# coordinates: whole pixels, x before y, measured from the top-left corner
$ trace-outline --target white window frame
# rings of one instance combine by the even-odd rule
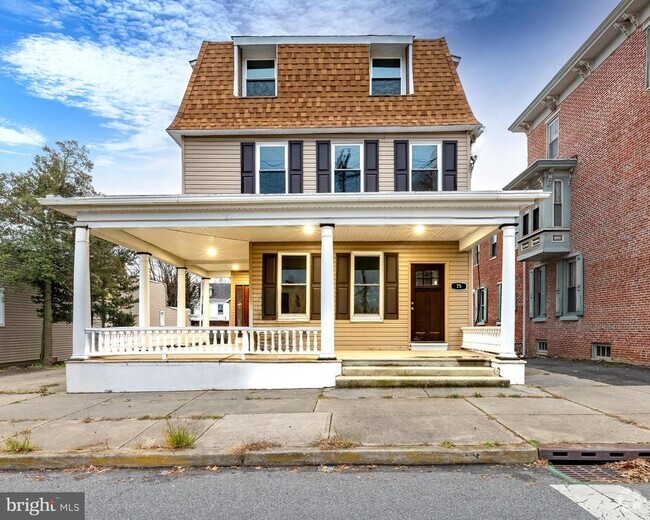
[[[540,339],[536,339],[535,342],[535,350],[536,354],[546,356],[544,355],[548,355],[548,341],[546,340]],[[544,349],[540,348],[541,344],[545,345]]]
[[[378,59],[390,59],[388,60],[399,59],[400,61],[400,95],[406,95],[406,67],[405,60],[403,56],[379,55],[381,56],[370,56],[370,77],[369,94],[372,96],[383,97],[387,97],[396,94],[373,94],[372,89],[372,83],[374,78],[373,71],[373,60]],[[389,79],[387,78],[377,78],[380,79]]]
[[[592,343],[592,353],[591,358],[592,360],[611,361],[612,359],[612,345],[607,343]],[[609,349],[609,356],[603,355],[598,353],[599,350],[604,349]]]
[[[555,179],[553,182],[553,191],[552,195],[553,199],[552,203],[553,207],[552,216],[552,227],[563,227],[564,221],[564,182],[560,179]],[[555,221],[555,206],[559,204],[561,209],[560,214],[560,222],[558,225]],[[557,194],[559,194],[559,202],[556,202]]]
[[[282,321],[305,322],[310,320],[311,298],[311,254],[307,252],[278,252],[277,279],[276,289],[277,295],[277,308],[277,321]],[[304,314],[282,314],[282,285],[292,285],[301,286],[304,284],[282,284],[282,261],[283,257],[290,257],[292,256],[306,257],[306,281],[304,285],[306,286],[306,303],[305,307],[306,311]]]
[[[242,73],[242,97],[267,97],[265,98],[273,97],[277,97],[278,84],[277,73],[277,56],[272,58],[249,58],[244,60],[244,65]],[[247,82],[248,62],[251,61],[273,61],[274,65],[274,92],[273,96],[248,96],[247,91]]]
[[[384,322],[384,254],[381,252],[373,252],[359,251],[351,253],[350,286],[350,321],[355,322]],[[356,256],[363,257],[379,257],[379,263],[380,272],[379,281],[379,314],[356,314],[354,310],[355,281],[354,279]]]
[[[476,300],[475,308],[476,310],[476,314],[475,318],[477,326],[484,326],[487,322],[487,308],[488,304],[487,299],[487,287],[480,287],[474,291],[474,296]],[[482,305],[479,305],[479,294],[483,295],[480,301],[481,301]]]
[[[255,194],[261,194],[260,189],[260,149],[264,147],[276,147],[280,146],[284,147],[285,169],[285,194],[288,194],[289,171],[288,158],[288,142],[256,142],[255,145],[256,149],[255,154]]]
[[[557,115],[550,119],[547,123],[547,132],[546,155],[547,159],[555,159],[559,158],[559,140],[560,132],[559,119],[559,115]],[[552,141],[551,136],[551,129],[552,125],[557,122],[557,130],[558,152],[557,157],[550,157],[550,146]]]
[[[354,195],[358,193],[365,193],[364,156],[364,147],[362,143],[331,142],[331,193],[342,195]],[[360,165],[360,192],[336,192],[335,189],[336,165],[335,161],[336,157],[336,146],[341,147],[348,147],[357,146],[359,147]]]
[[[413,188],[412,175],[413,165],[412,161],[413,157],[413,146],[436,146],[437,148],[438,168],[436,186],[437,190],[431,192],[433,193],[442,191],[442,175],[443,169],[442,146],[442,141],[416,141],[409,141],[409,191],[413,193]],[[421,193],[428,193],[426,192],[418,192]]]
[[[489,245],[490,243],[489,258],[493,259],[497,258],[498,252],[498,248],[497,244],[498,240],[498,235],[494,235],[490,237]],[[492,255],[493,247],[494,245],[494,255]]]
[[[5,314],[6,310],[5,299],[5,289],[1,287],[0,288],[0,327],[5,327],[6,325],[6,318]]]

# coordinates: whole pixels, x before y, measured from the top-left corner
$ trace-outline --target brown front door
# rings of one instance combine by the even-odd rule
[[[249,286],[245,285],[236,285],[235,290],[235,326],[242,327],[249,327]]]
[[[415,342],[420,341],[444,341],[445,337],[444,280],[444,266],[440,264],[412,264],[411,269],[411,340]]]

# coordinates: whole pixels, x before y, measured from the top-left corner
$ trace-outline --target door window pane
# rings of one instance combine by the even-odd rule
[[[357,192],[361,192],[361,149],[360,145],[334,145],[334,191],[338,193]]]

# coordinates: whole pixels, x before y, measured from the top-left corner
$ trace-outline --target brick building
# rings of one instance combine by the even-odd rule
[[[650,365],[650,181],[650,63],[650,0],[623,0],[509,128],[512,132],[526,132],[528,147],[528,168],[507,185],[505,189],[542,189],[552,196],[539,204],[521,209],[518,227],[517,322],[516,340],[528,356],[541,355],[583,359],[606,359]],[[500,254],[501,244],[486,239],[475,253],[474,281],[476,322],[490,326],[498,323],[500,264],[490,253]]]

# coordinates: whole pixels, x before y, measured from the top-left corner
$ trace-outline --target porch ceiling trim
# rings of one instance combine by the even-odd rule
[[[407,224],[496,226],[513,222],[521,208],[548,198],[549,194],[541,191],[477,191],[467,192],[348,194],[280,195],[274,196],[226,195],[203,196],[191,195],[167,195],[115,196],[76,198],[48,197],[39,201],[44,205],[67,215],[92,228],[162,227],[169,226],[272,226],[317,223],[323,219],[338,225],[402,225]]]

